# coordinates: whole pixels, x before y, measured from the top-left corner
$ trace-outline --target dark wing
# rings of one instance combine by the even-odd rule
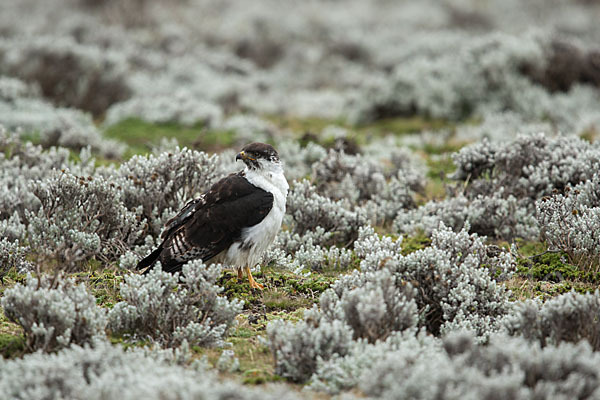
[[[170,272],[178,271],[184,263],[192,259],[201,259],[206,262],[229,247],[232,243],[240,239],[243,228],[255,225],[264,219],[271,209],[273,204],[273,195],[249,183],[241,173],[232,174],[218,182],[206,193],[198,199],[187,204],[176,217],[167,222],[163,236],[164,240],[160,247],[148,257],[155,256],[155,260],[141,261],[138,267],[142,268],[147,265],[153,264],[156,259],[160,259],[163,269]]]
[[[163,251],[165,243],[164,239],[171,235],[187,221],[192,217],[193,213],[201,208],[204,204],[205,194],[196,199],[189,201],[180,211],[176,216],[167,221],[160,238],[163,239],[163,243],[149,255],[140,261],[137,266],[138,270],[154,265],[156,261],[160,258]],[[149,272],[150,268],[144,272],[145,273]]]
[[[164,239],[174,232],[178,227],[182,226],[184,222],[191,218],[193,214],[205,205],[205,194],[196,199],[190,201],[181,209],[177,215],[166,222],[165,226],[161,235],[161,239]]]

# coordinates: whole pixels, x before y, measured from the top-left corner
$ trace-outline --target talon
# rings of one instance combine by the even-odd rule
[[[249,283],[251,288],[256,289],[263,290],[264,288],[264,286],[255,281],[252,275],[249,267],[245,267],[245,270],[248,276]]]
[[[255,289],[263,290],[265,286],[259,283],[254,280],[253,279],[250,283],[250,286]]]

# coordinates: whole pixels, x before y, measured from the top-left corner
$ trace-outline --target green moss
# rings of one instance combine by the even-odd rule
[[[535,296],[545,301],[553,297],[573,291],[584,294],[593,292],[590,287],[582,285],[566,281],[568,282],[553,283],[537,282],[533,289]]]
[[[251,327],[238,326],[230,330],[230,337],[241,338],[248,338],[256,336],[257,334],[256,330],[249,328]]]
[[[264,118],[272,122],[279,128],[291,131],[299,135],[313,134],[319,143],[326,146],[331,143],[324,142],[321,133],[327,126],[338,126],[346,129],[353,134],[353,138],[358,143],[365,143],[369,136],[383,136],[389,134],[400,135],[421,132],[425,130],[438,130],[444,128],[452,128],[456,125],[449,121],[438,119],[431,119],[418,116],[412,117],[399,117],[383,119],[370,123],[353,125],[342,119],[304,118],[298,118],[289,116],[275,115],[265,115]],[[305,138],[303,144],[305,144]]]
[[[421,148],[426,154],[431,155],[443,155],[448,157],[453,168],[454,166],[451,160],[451,153],[454,153],[458,151],[468,143],[455,141],[450,140],[450,141],[443,143],[445,144],[438,145],[427,143],[424,144]]]
[[[592,128],[587,129],[587,130],[580,134],[580,138],[590,143],[594,143],[597,139],[599,135],[599,132]]]
[[[421,132],[425,130],[439,130],[443,128],[451,128],[455,126],[452,122],[440,119],[430,119],[418,116],[413,117],[401,117],[382,119],[370,124],[362,125],[357,127],[357,131],[361,133],[373,133],[378,135],[393,134],[397,135]]]
[[[534,298],[545,300],[563,293],[574,291],[581,293],[590,293],[597,289],[597,285],[600,281],[600,274],[582,271],[575,265],[569,262],[567,254],[563,252],[548,252],[546,243],[536,241],[526,241],[518,240],[517,245],[520,253],[517,259],[517,275],[505,284],[512,292],[511,300],[520,300]]]
[[[289,291],[292,293],[300,293],[308,295],[312,297],[317,297],[334,283],[337,279],[337,277],[326,276],[317,274],[311,274],[310,276],[297,279],[292,278],[285,281]]]
[[[109,335],[110,342],[114,345],[118,345],[122,346],[125,350],[130,348],[149,347],[154,345],[151,340],[143,340],[139,339],[137,340],[133,340],[129,337],[125,337],[117,335]]]
[[[262,297],[260,291],[252,289],[249,284],[247,278],[245,278],[240,281],[238,280],[237,273],[229,270],[225,270],[217,282],[217,285],[222,286],[224,289],[223,293],[227,298],[243,300],[245,309],[260,305]],[[254,278],[258,278],[257,274]]]
[[[318,136],[322,131],[325,128],[331,125],[340,126],[346,128],[350,128],[350,126],[342,120],[335,120],[311,117],[307,118],[297,118],[292,116],[280,115],[265,115],[264,118],[270,121],[278,127],[282,129],[288,130],[300,135],[308,133],[314,134]]]
[[[581,275],[577,267],[566,263],[563,255],[556,253],[558,254],[546,254],[530,259],[518,259],[518,272],[523,276],[527,276],[537,280],[558,282],[567,279],[579,279]]]
[[[243,377],[242,382],[247,385],[257,385],[266,383],[270,382],[274,382],[285,381],[285,379],[268,371],[257,369],[249,369],[243,373]]]
[[[271,353],[268,347],[263,344],[257,337],[253,336],[248,338],[229,337],[227,340],[229,344],[227,348],[233,350],[235,355],[239,362],[239,371],[225,373],[225,375],[232,375],[240,379],[245,383],[250,384],[260,384],[276,380],[278,379],[274,372]],[[205,359],[208,364],[215,368],[224,348],[204,348],[197,346],[193,346],[192,349],[196,355],[195,357]]]
[[[264,293],[263,298],[263,304],[267,311],[276,310],[293,310],[299,308],[306,307],[310,307],[316,300],[301,296],[294,296],[284,291],[275,291],[273,292],[268,292]]]
[[[241,299],[245,302],[245,309],[252,309],[265,307],[267,311],[284,309],[293,310],[303,307],[309,307],[317,301],[321,293],[328,288],[337,280],[337,276],[314,273],[306,277],[299,276],[289,271],[267,268],[253,275],[258,282],[264,285],[264,291],[251,289],[246,276],[239,282],[236,273],[226,269],[217,284],[223,286],[225,295],[229,298]]]
[[[422,232],[418,232],[416,235],[403,237],[402,244],[401,243],[402,252],[401,250],[402,255],[406,255],[425,248],[431,244],[431,239]]]
[[[251,311],[246,311],[237,317],[237,326],[231,329],[226,340],[229,344],[225,348],[233,350],[235,355],[239,362],[239,371],[221,373],[230,378],[236,378],[246,384],[255,385],[281,380],[281,378],[274,373],[273,358],[270,350],[259,337],[264,335],[267,323],[277,319],[296,322],[302,319],[305,309],[298,309],[294,311],[282,310],[263,313],[259,313],[260,318],[250,318],[257,316]],[[224,348],[202,348],[194,345],[195,358],[204,358],[214,368]]]
[[[227,131],[214,131],[205,129],[202,125],[189,126],[185,126],[175,123],[161,123],[159,124],[147,122],[139,119],[131,118],[107,127],[104,133],[107,137],[116,139],[122,141],[130,146],[125,155],[128,158],[135,154],[145,154],[154,146],[160,143],[161,138],[175,138],[181,146],[185,146],[197,149],[211,151],[228,147],[232,145],[234,137],[234,133]]]
[[[454,172],[456,168],[449,153],[434,157],[428,154],[424,155],[428,168],[426,184],[423,193],[419,193],[416,198],[418,206],[432,200],[439,200],[446,197],[446,187],[448,184],[448,175]]]
[[[577,266],[570,263],[567,253],[561,252],[549,252],[545,250],[547,248],[545,244],[540,242],[521,242],[519,249],[521,255],[517,260],[517,271],[521,276],[540,281],[561,282],[565,280],[595,283],[600,282],[600,274],[593,272],[580,270]]]
[[[17,324],[9,320],[4,314],[4,310],[0,307],[0,353],[3,358],[12,358],[22,356],[25,352],[25,340],[22,328]]]
[[[23,132],[19,135],[22,141],[25,142],[29,141],[30,142],[34,144],[41,144],[41,134],[38,130],[35,130],[31,131],[27,131]]]
[[[520,239],[516,239],[516,244],[520,254],[525,257],[528,257],[540,254],[547,250],[547,246],[545,243],[537,241],[525,241]]]
[[[13,286],[18,283],[25,283],[26,275],[17,272],[16,268],[10,268],[2,278],[0,282],[0,296],[3,294],[4,290]]]
[[[22,356],[25,352],[25,339],[23,335],[14,335],[10,334],[0,333],[0,355],[4,358],[14,358]]]
[[[95,260],[91,260],[88,264],[88,269],[84,272],[78,272],[71,275],[79,282],[83,282],[86,286],[88,290],[96,299],[97,304],[104,307],[111,308],[118,302],[122,300],[120,293],[120,284],[124,282],[124,277],[128,271],[121,270],[113,266],[109,267],[103,267],[103,264]]]
[[[568,280],[559,282],[544,281],[540,281],[524,278],[520,276],[516,276],[503,284],[511,291],[510,301],[522,301],[528,299],[538,298],[544,301],[561,294],[573,291],[584,294],[587,293],[592,293],[597,289],[597,285],[585,282]]]
[[[426,157],[428,169],[427,176],[431,179],[445,179],[446,176],[452,173],[456,170],[456,167],[450,155],[451,154],[445,154],[438,157]]]

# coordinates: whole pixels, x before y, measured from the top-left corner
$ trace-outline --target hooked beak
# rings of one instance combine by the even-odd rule
[[[235,160],[242,160],[242,161],[246,160],[250,160],[254,161],[256,159],[254,159],[249,156],[243,151],[240,151],[236,156]]]

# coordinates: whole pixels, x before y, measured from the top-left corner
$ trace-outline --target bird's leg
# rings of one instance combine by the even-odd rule
[[[242,281],[243,279],[243,269],[240,267],[236,268],[237,271],[238,281]]]
[[[251,273],[250,267],[246,266],[245,269],[246,272],[248,276],[249,283],[251,288],[262,290],[264,287],[264,286],[256,282],[253,277]]]

